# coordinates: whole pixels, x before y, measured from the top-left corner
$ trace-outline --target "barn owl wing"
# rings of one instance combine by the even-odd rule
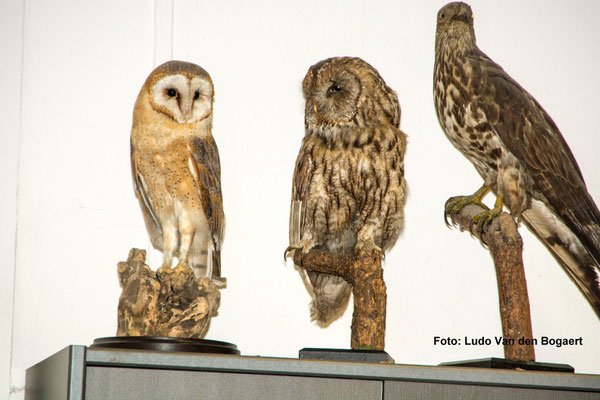
[[[209,225],[214,248],[217,252],[220,251],[224,236],[225,222],[220,177],[221,173],[220,168],[220,163],[217,146],[213,138],[209,136],[205,138],[194,137],[188,144],[188,165],[196,186],[203,210]]]
[[[140,204],[146,226],[153,246],[161,251],[163,250],[163,236],[162,227],[156,214],[154,206],[143,176],[138,168],[137,155],[132,144],[130,144],[130,150],[131,166],[134,190]]]

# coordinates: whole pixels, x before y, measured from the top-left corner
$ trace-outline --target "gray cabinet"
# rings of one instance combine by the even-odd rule
[[[558,398],[563,399],[600,399],[600,376],[579,374],[508,371],[484,369],[312,361],[291,359],[221,355],[210,355],[88,348],[81,346],[70,346],[27,370],[25,399],[77,400],[198,399],[426,399],[520,399],[529,400]]]

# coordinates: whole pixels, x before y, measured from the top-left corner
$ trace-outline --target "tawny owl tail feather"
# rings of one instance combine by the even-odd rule
[[[334,321],[341,317],[347,308],[350,296],[352,290],[352,286],[342,278],[334,275],[312,272],[307,272],[314,295],[310,308],[311,320],[316,322],[319,326],[324,328],[330,325]]]

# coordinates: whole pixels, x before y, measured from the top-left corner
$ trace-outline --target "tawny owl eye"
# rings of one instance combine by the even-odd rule
[[[200,95],[199,91],[195,91],[194,96],[194,100],[197,100],[198,99]]]
[[[177,95],[177,91],[175,89],[171,88],[168,88],[166,92],[169,97],[176,97]]]
[[[446,14],[442,13],[440,15],[440,19],[443,19],[445,15]]]
[[[335,84],[333,85],[328,89],[332,92],[337,92],[335,93],[342,91],[342,87],[339,86]]]

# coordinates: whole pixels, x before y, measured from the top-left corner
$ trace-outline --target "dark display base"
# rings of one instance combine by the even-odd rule
[[[323,348],[304,348],[299,351],[299,359],[313,360],[336,361],[362,362],[377,363],[389,363],[393,365],[394,361],[388,353],[384,351],[370,350],[331,349]]]
[[[96,338],[90,348],[112,348],[142,350],[151,350],[165,352],[188,352],[199,353],[220,354],[241,355],[235,344],[224,342],[211,340],[187,338],[165,337],[141,336],[116,336],[112,337]]]
[[[474,368],[510,369],[518,369],[534,371],[559,372],[574,373],[574,368],[566,364],[559,364],[530,361],[513,360],[500,358],[485,358],[483,359],[479,359],[459,361],[447,362],[439,364],[439,366],[469,367]]]

